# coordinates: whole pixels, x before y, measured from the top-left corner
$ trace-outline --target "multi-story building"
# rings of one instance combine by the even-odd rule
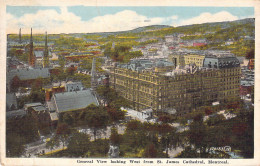
[[[240,73],[240,64],[236,57],[227,57],[223,58],[213,57],[206,57],[203,62],[203,67],[199,68],[194,65],[187,65],[182,69],[178,67],[174,69],[174,63],[172,63],[173,71],[169,68],[165,69],[167,65],[159,65],[148,60],[136,61],[138,60],[132,61],[129,64],[119,65],[110,70],[110,86],[116,90],[123,97],[131,102],[133,108],[139,111],[150,108],[158,114],[175,109],[179,115],[193,110],[198,107],[211,104],[216,101],[223,102],[234,97],[239,97]],[[154,70],[157,68],[161,68],[161,70]]]
[[[205,56],[203,55],[185,55],[184,57],[185,65],[188,65],[194,63],[197,65],[195,66],[202,67],[203,66],[203,62],[205,58]]]
[[[203,62],[205,58],[205,55],[199,55],[191,54],[187,55],[173,54],[175,55],[171,55],[168,57],[169,61],[173,62],[175,64],[178,66],[178,65],[184,67],[182,66],[188,65],[193,63],[196,64],[197,67],[201,67],[203,66]]]

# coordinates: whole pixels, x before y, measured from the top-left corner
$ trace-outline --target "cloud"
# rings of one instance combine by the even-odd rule
[[[23,33],[29,33],[30,27],[34,28],[34,33],[43,33],[44,31],[48,31],[48,33],[77,33],[100,32],[108,32],[130,30],[138,27],[158,24],[162,24],[164,22],[174,20],[178,18],[177,16],[173,16],[165,18],[157,17],[152,17],[152,18],[139,14],[134,11],[128,10],[121,11],[117,13],[100,16],[95,17],[87,21],[83,21],[80,16],[78,16],[73,13],[68,11],[66,7],[61,7],[61,12],[59,13],[54,10],[40,10],[34,14],[26,14],[18,18],[12,15],[7,13],[7,33],[17,33],[19,28],[24,28]]]
[[[223,11],[213,14],[207,12],[203,13],[202,13],[198,16],[188,19],[181,21],[178,24],[174,23],[174,26],[188,25],[195,24],[200,24],[210,22],[214,22],[231,21],[237,20],[239,19],[238,17],[233,15],[226,11]]]

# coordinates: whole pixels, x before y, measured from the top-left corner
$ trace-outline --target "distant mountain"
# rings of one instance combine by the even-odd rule
[[[217,27],[222,29],[231,28],[235,26],[243,25],[247,24],[253,26],[254,28],[255,24],[255,19],[253,18],[248,18],[244,19],[232,21],[218,22],[195,24],[182,26],[174,27],[167,25],[155,25],[140,27],[136,28],[136,29],[124,31],[112,32],[89,33],[77,33],[69,34],[75,36],[80,37],[83,35],[99,35],[105,37],[110,36],[108,35],[131,34],[132,32],[133,36],[135,34],[141,33],[143,32],[148,33],[151,31],[155,31],[159,32],[165,30],[172,29],[168,32],[171,33],[173,32],[178,33],[184,33],[187,31],[199,32],[204,31],[215,31]]]
[[[151,25],[149,26],[139,27],[135,29],[131,30],[124,31],[112,32],[107,32],[91,33],[85,33],[87,34],[81,33],[70,33],[70,35],[76,36],[80,37],[78,36],[85,35],[100,35],[104,37],[105,37],[109,35],[115,35],[129,33],[138,33],[147,31],[158,30],[166,28],[169,28],[173,26],[165,25]]]
[[[150,26],[140,27],[132,30],[126,31],[125,32],[133,33],[137,33],[146,31],[159,30],[165,28],[170,28],[173,26],[165,25],[152,25]]]
[[[188,25],[180,26],[178,27],[186,28],[200,25],[201,26],[205,25],[209,25],[213,27],[214,26],[221,26],[221,28],[227,28],[232,26],[236,24],[255,24],[255,18],[246,18],[244,19],[232,21],[216,22],[204,23],[200,24],[196,24]]]

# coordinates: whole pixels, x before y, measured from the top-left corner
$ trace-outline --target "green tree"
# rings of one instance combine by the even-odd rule
[[[108,117],[107,111],[106,111],[101,107],[99,107],[93,104],[90,104],[86,109],[85,122],[89,128],[90,127],[93,131],[95,141],[96,139],[97,131],[103,128],[105,128],[108,123],[109,118]]]
[[[174,138],[176,130],[176,129],[172,127],[168,124],[160,124],[162,125],[158,125],[158,132],[161,136],[161,143],[164,149],[165,147],[166,151],[166,155],[168,156],[168,150],[170,146],[170,143],[173,143],[175,145],[176,143],[174,142]]]
[[[256,50],[252,49],[248,52],[247,51],[246,58],[249,59],[254,59],[255,57],[255,51]]]
[[[117,129],[113,127],[114,128],[111,128],[110,142],[114,145],[119,145],[121,141],[121,137],[118,133]]]
[[[112,107],[108,108],[110,107],[106,108],[108,109],[107,114],[108,112],[109,119],[111,123],[115,123],[119,121],[120,120],[124,120],[125,116],[125,112],[120,110],[121,109],[117,109]]]
[[[56,130],[56,138],[58,139],[62,142],[63,148],[63,150],[68,141],[68,139],[72,132],[72,129],[65,123],[59,123]]]
[[[193,145],[195,150],[199,150],[201,155],[200,157],[206,157],[203,155],[206,155],[206,150],[208,141],[207,140],[207,128],[205,124],[203,122],[203,117],[200,113],[199,115],[195,116],[192,123],[189,126],[188,136],[190,144]]]
[[[74,124],[74,120],[77,120],[73,118],[70,112],[66,112],[61,116],[63,116],[62,120],[67,124],[70,126],[72,126]]]
[[[89,151],[90,147],[90,139],[88,135],[84,133],[81,133],[77,132],[73,134],[72,135],[72,136],[69,141],[68,144],[68,153],[72,156],[78,157],[83,156],[81,157],[85,156],[85,154]]]
[[[157,153],[158,153],[154,144],[151,143],[147,145],[144,152],[144,156],[142,157],[151,158],[156,158],[157,157]]]
[[[25,139],[24,137],[19,135],[19,134],[12,132],[8,132],[6,136],[6,156],[9,157],[20,157],[24,154],[26,149],[25,148]]]

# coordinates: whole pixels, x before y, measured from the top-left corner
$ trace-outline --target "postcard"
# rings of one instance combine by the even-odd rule
[[[2,66],[1,91],[1,165],[154,165],[259,165],[259,114],[258,110],[259,98],[257,85],[259,68],[257,54],[259,54],[259,32],[257,28],[259,13],[259,2],[255,1],[203,1],[195,4],[191,1],[102,1],[40,1],[34,0],[22,1],[10,0],[1,4],[1,62]]]

